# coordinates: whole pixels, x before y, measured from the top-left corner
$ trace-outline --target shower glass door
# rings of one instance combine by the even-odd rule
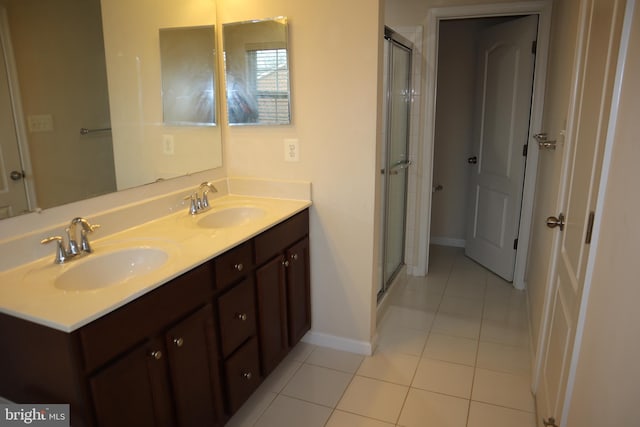
[[[385,186],[384,202],[384,232],[382,274],[383,280],[378,297],[380,298],[388,288],[404,263],[406,204],[409,160],[408,152],[409,146],[409,124],[411,97],[411,43],[389,29],[385,28],[387,66],[386,71],[386,145],[383,157],[385,164],[383,169]]]

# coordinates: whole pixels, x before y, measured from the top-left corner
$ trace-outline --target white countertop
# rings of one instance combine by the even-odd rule
[[[190,217],[185,209],[146,223],[100,238],[101,228],[90,237],[94,253],[61,265],[53,264],[55,246],[51,246],[50,256],[0,272],[0,312],[67,332],[71,332],[112,311],[239,244],[255,236],[310,206],[310,200],[296,200],[234,195],[225,195],[212,201],[212,210]],[[58,289],[52,282],[62,273],[78,264],[111,251],[133,247],[145,247],[158,248],[168,254],[168,259],[161,267],[117,284],[94,290],[73,291]],[[210,212],[230,206],[255,206],[264,210],[265,215],[240,226],[221,228],[202,228],[195,223]]]

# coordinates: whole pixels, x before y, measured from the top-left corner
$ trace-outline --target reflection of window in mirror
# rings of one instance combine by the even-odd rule
[[[226,78],[227,110],[230,125],[278,125],[291,123],[290,85],[287,32],[287,18],[280,17],[271,19],[223,24],[225,74]]]
[[[286,49],[263,49],[247,51],[247,60],[249,72],[249,84],[255,96],[257,104],[257,116],[259,122],[282,123],[288,123],[290,119],[289,114],[289,96],[288,92],[289,84],[289,75]]]

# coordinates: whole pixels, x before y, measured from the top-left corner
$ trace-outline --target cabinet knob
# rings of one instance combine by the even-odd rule
[[[155,350],[157,351],[151,351],[149,355],[156,360],[158,360],[162,358],[162,352],[159,350]]]
[[[242,374],[242,377],[246,380],[251,380],[252,376],[252,373],[250,372],[246,372]]]
[[[246,313],[236,313],[236,319],[243,321],[246,321],[248,317]]]
[[[297,261],[298,259],[298,255],[297,253],[293,253],[294,254],[291,254],[290,258],[292,259],[290,260]]]
[[[239,263],[235,264],[233,268],[237,271],[239,272],[243,270],[244,267],[242,263]]]
[[[289,260],[286,260],[286,259],[282,261],[282,265],[285,267],[288,267],[290,264]]]
[[[178,347],[182,347],[184,343],[184,341],[182,337],[177,337],[179,338],[174,338],[173,341],[174,345],[176,345]]]

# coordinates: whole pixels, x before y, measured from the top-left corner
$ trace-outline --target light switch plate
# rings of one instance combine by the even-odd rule
[[[284,139],[284,155],[285,161],[292,162],[299,162],[299,143],[298,139]]]
[[[174,139],[173,135],[168,134],[164,134],[162,137],[162,141],[163,153],[166,155],[174,155]]]

